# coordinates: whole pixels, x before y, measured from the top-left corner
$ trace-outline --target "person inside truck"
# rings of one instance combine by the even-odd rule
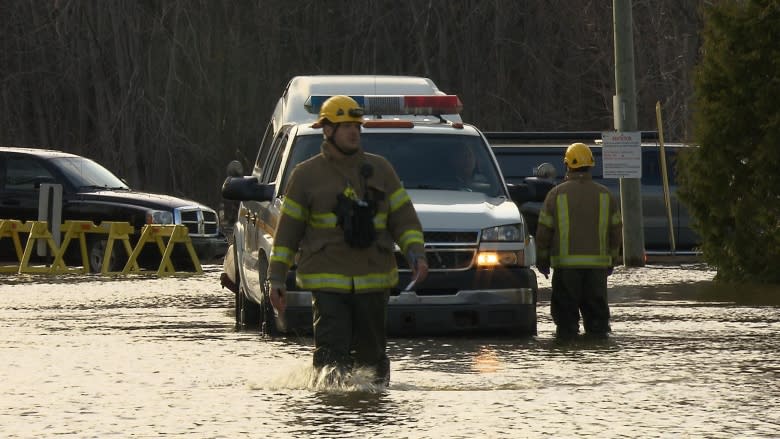
[[[448,168],[452,173],[452,177],[454,180],[454,184],[458,190],[464,190],[469,191],[474,190],[472,186],[475,182],[476,160],[473,152],[469,146],[465,144],[458,143],[454,145],[450,153],[447,157],[448,164]]]
[[[332,96],[323,103],[316,126],[322,126],[324,140],[319,154],[295,166],[288,182],[270,258],[268,277],[270,281],[270,302],[281,316],[286,308],[285,284],[290,267],[297,261],[296,281],[298,288],[312,291],[314,345],[313,365],[326,379],[337,383],[355,367],[368,369],[375,373],[376,384],[389,384],[390,365],[386,350],[387,309],[390,291],[399,282],[393,243],[397,243],[412,269],[412,280],[418,284],[425,279],[428,271],[421,225],[413,205],[391,164],[381,156],[364,152],[361,143],[362,108],[349,96]]]

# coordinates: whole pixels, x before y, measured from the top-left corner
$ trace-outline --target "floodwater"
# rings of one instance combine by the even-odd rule
[[[69,276],[0,276],[0,438],[79,437],[297,438],[301,437],[414,438],[624,437],[777,437],[780,433],[780,296],[779,287],[719,286],[711,282],[715,273],[701,264],[620,269],[609,279],[613,334],[609,340],[555,343],[549,313],[549,281],[540,277],[539,336],[532,338],[483,337],[390,339],[392,382],[388,388],[374,387],[360,374],[339,385],[324,385],[309,368],[312,346],[311,338],[266,339],[256,331],[235,331],[232,294],[219,288],[219,265],[206,265],[204,275],[182,278]]]

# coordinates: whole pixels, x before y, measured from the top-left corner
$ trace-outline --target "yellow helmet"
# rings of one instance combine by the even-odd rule
[[[335,124],[347,122],[363,123],[363,108],[360,107],[355,100],[348,96],[341,95],[337,95],[329,98],[323,103],[320,109],[319,118],[316,123],[322,124],[326,121]]]
[[[565,155],[564,162],[568,168],[574,169],[584,167],[590,167],[594,166],[594,161],[592,153],[589,147],[583,143],[572,143],[567,149]]]

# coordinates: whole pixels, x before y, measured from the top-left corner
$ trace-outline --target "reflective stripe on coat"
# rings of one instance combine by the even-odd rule
[[[555,187],[548,193],[539,216],[536,239],[538,252],[538,267],[562,267],[599,268],[613,266],[617,261],[622,240],[622,218],[617,200],[606,187],[593,181],[589,173],[569,172],[566,181]]]
[[[324,142],[319,154],[297,165],[290,176],[270,257],[269,278],[274,286],[282,286],[290,268],[296,262],[296,284],[300,289],[342,292],[363,292],[385,290],[398,284],[398,274],[394,252],[394,241],[401,248],[402,254],[424,259],[424,245],[421,225],[410,199],[390,163],[383,157],[361,151],[351,156],[338,156],[328,142]],[[368,191],[377,203],[377,212],[373,219],[377,240],[367,248],[351,248],[347,244],[335,213],[338,195],[348,189],[364,200]],[[367,163],[372,167],[371,175],[366,180],[361,175],[361,167]]]

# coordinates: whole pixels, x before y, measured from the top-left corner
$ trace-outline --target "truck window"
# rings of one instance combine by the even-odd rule
[[[492,197],[504,195],[504,191],[498,171],[489,153],[487,145],[483,143],[480,137],[442,134],[368,133],[363,132],[362,144],[366,151],[383,156],[391,162],[403,184],[408,189],[453,190],[480,192]],[[287,180],[294,166],[320,152],[321,136],[315,135],[297,136],[286,164],[279,190],[284,191]]]
[[[259,181],[263,181],[263,171],[264,165],[270,154],[274,136],[273,135],[273,123],[269,123],[264,134],[254,167],[253,174],[258,177]]]
[[[655,185],[659,186],[663,184],[662,181],[660,158],[660,148],[654,147],[643,151],[642,160],[642,175],[641,182],[645,185]],[[675,173],[675,166],[676,150],[671,148],[665,148],[666,158],[667,174],[670,187],[676,184]]]
[[[14,157],[10,157],[7,161],[7,167],[5,179],[5,189],[12,191],[33,191],[39,189],[40,184],[44,182],[54,182],[55,180],[51,173],[41,164],[36,160],[32,158],[22,157],[18,158]]]
[[[271,152],[265,162],[262,173],[263,177],[259,181],[266,183],[273,182],[277,177],[285,147],[288,139],[288,132],[286,129],[277,136],[270,149]]]
[[[286,192],[286,185],[293,168],[298,164],[319,153],[322,141],[322,135],[307,135],[305,136],[296,136],[287,160],[280,184],[278,193],[282,194]]]

